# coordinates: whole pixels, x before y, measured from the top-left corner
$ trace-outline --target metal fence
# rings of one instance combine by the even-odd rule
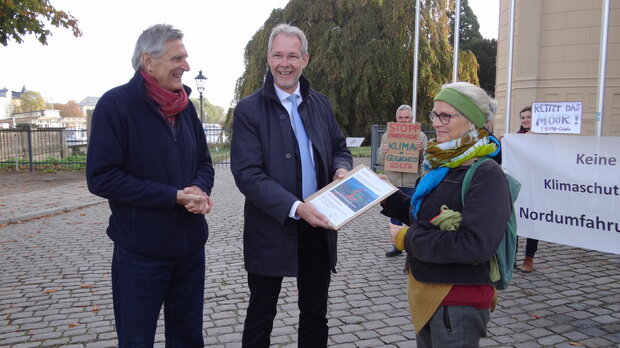
[[[214,167],[217,169],[227,169],[230,165],[230,145],[232,133],[232,129],[216,129],[206,128],[205,131],[206,140],[209,147]]]
[[[0,170],[10,170],[21,171],[74,170],[85,169],[86,163],[87,131],[83,129],[43,128],[24,127],[15,129],[0,129]],[[204,131],[211,155],[214,167],[218,169],[227,169],[230,164],[230,144],[232,133],[231,129],[227,129],[206,127]],[[371,132],[371,170],[379,170],[383,169],[383,163],[377,162],[377,150],[380,144],[381,137],[386,129],[386,125],[373,125]],[[430,140],[436,135],[432,129],[423,131]]]
[[[82,129],[46,128],[36,128],[28,126],[14,129],[0,129],[0,170],[30,171],[71,170],[86,169],[87,130]],[[231,129],[212,129],[205,129],[205,134],[215,168],[225,168],[230,165],[230,149]]]
[[[29,126],[13,129],[0,129],[0,168],[6,170],[27,170],[34,171],[38,170],[71,169],[85,169],[86,159],[85,155],[86,149],[86,130],[73,130],[61,128],[35,128]]]

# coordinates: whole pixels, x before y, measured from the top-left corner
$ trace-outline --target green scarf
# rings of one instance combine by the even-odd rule
[[[484,129],[476,129],[471,131],[459,138],[454,140],[442,143],[437,143],[431,140],[428,144],[425,156],[424,163],[425,170],[431,170],[440,167],[456,168],[466,161],[475,157],[482,157],[497,151],[497,145],[488,138],[489,132]]]

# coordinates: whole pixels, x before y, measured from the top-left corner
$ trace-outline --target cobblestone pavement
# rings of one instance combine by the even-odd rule
[[[116,345],[110,283],[110,263],[112,244],[105,233],[109,211],[106,202],[89,194],[83,182],[32,192],[0,194],[0,325],[0,347],[112,347]],[[498,309],[492,314],[488,337],[482,341],[482,347],[620,347],[620,256],[549,243],[541,241],[533,273],[525,275],[517,272],[509,289],[500,292]],[[340,232],[338,273],[333,275],[329,302],[330,347],[416,347],[406,300],[406,279],[403,273],[404,257],[387,258],[383,255],[390,246],[387,235],[387,220],[374,208],[349,224]],[[216,173],[216,186],[212,195],[216,205],[209,217],[210,236],[207,246],[207,267],[204,327],[206,347],[239,347],[248,294],[242,256],[242,196],[236,188],[229,170],[221,168]],[[294,278],[284,282],[272,336],[273,347],[296,347],[297,296]],[[163,323],[160,319],[156,347],[163,347]]]

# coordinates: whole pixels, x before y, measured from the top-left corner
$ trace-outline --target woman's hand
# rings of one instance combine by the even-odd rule
[[[377,174],[380,179],[390,184],[392,184],[388,177],[384,174]]]
[[[393,245],[399,232],[402,228],[403,226],[390,223],[389,226],[389,231]]]
[[[409,226],[405,225],[395,225],[390,223],[389,226],[389,230],[393,245],[399,250],[404,250],[405,247],[404,242],[405,236],[409,228]]]

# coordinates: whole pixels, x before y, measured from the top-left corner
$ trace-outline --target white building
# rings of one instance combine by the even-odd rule
[[[79,103],[81,107],[83,113],[87,118],[89,115],[89,113],[92,114],[99,99],[99,97],[98,97],[89,96],[85,98]]]
[[[21,101],[21,94],[26,91],[25,85],[20,92],[10,90],[6,88],[0,89],[0,120],[5,120],[10,118],[14,110],[20,105]]]
[[[36,126],[40,128],[58,128],[65,127],[61,121],[61,118],[59,110],[48,109],[46,110],[41,110],[29,112],[19,113],[15,113],[7,120],[0,121],[4,124],[10,123],[13,127],[18,124],[31,124]]]

